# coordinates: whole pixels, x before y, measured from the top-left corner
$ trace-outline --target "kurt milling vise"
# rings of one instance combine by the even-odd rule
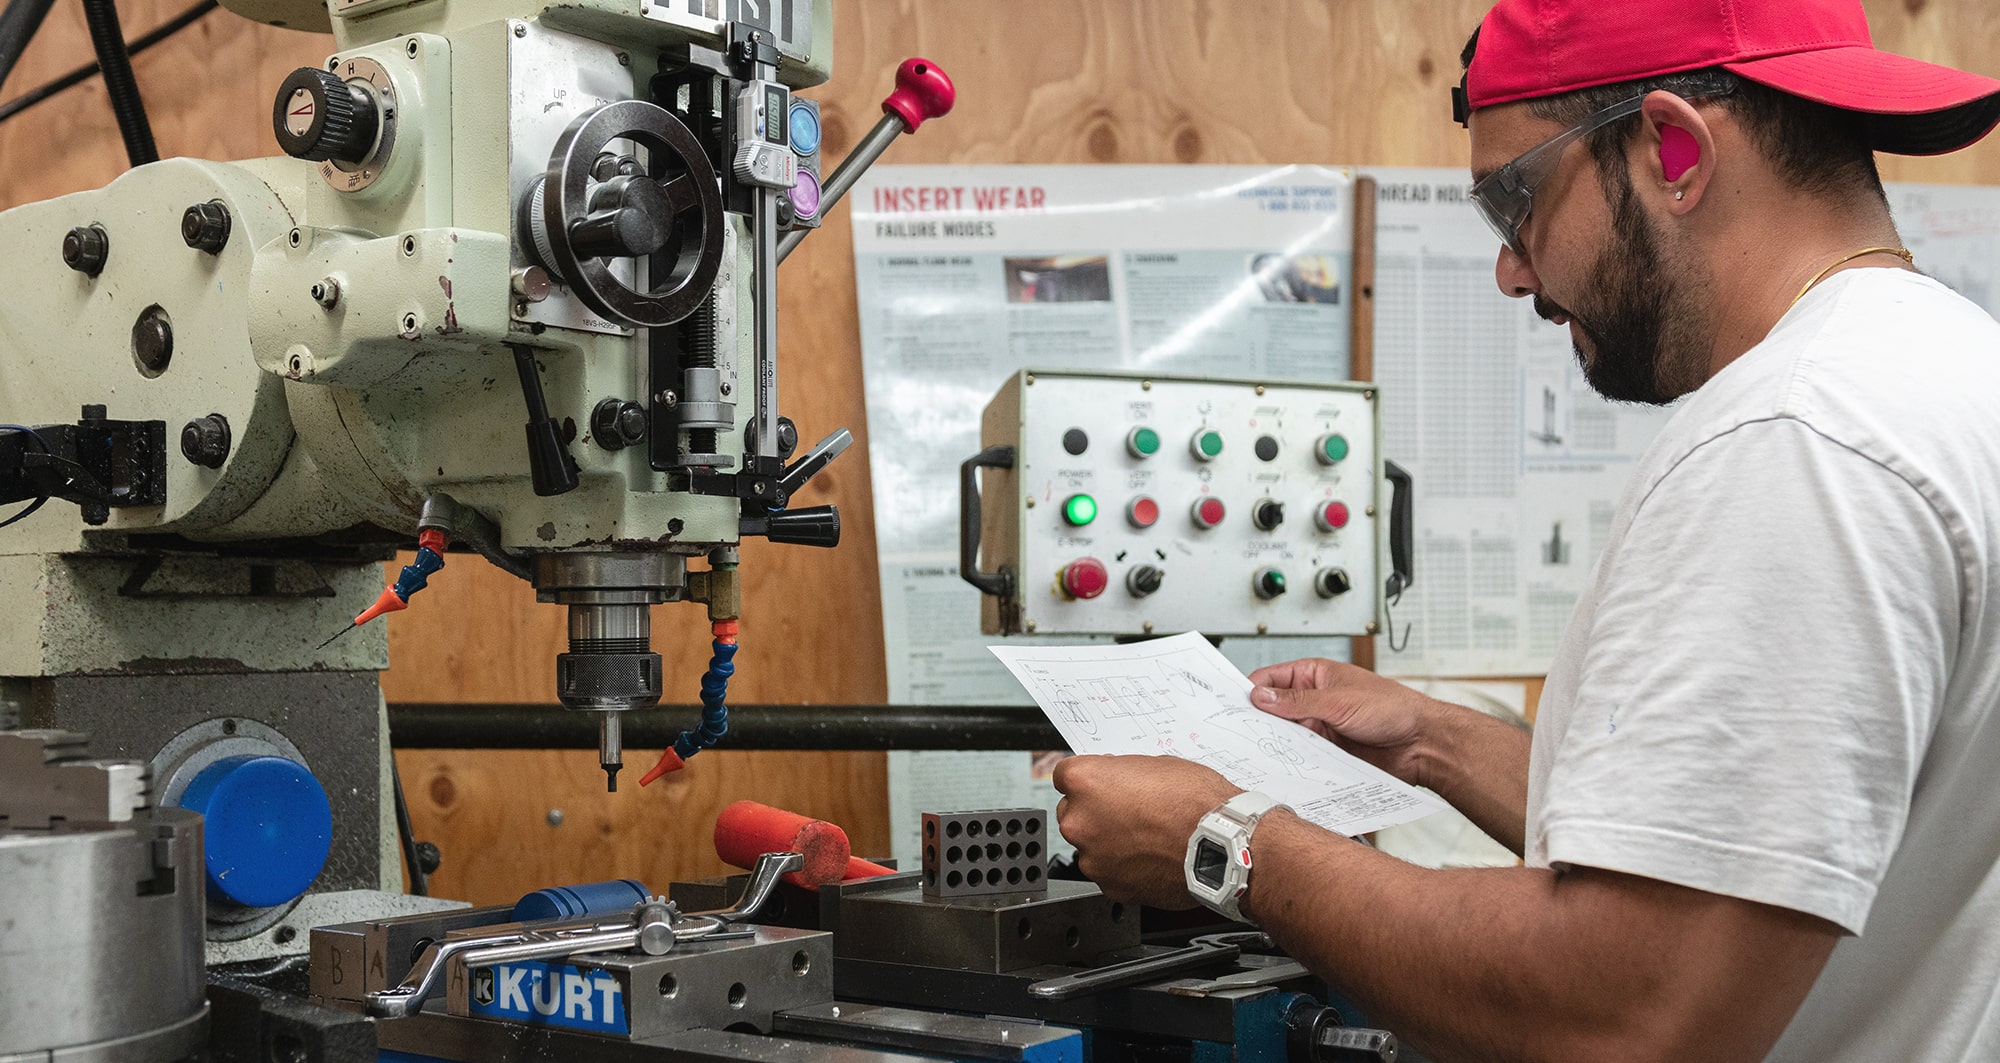
[[[788,506],[809,479],[853,442],[844,428],[807,447],[779,406],[777,266],[895,138],[952,109],[951,79],[921,58],[902,63],[878,123],[836,170],[823,174],[819,105],[793,95],[831,76],[832,0],[415,0],[227,0],[224,6],[255,21],[333,34],[334,54],[275,85],[272,127],[287,157],[225,163],[179,157],[136,167],[102,188],[0,212],[8,292],[0,304],[0,500],[38,511],[0,530],[0,590],[47,615],[0,637],[0,674],[31,684],[53,676],[147,673],[371,673],[387,664],[376,615],[403,607],[456,548],[476,551],[568,610],[568,649],[557,658],[557,697],[569,709],[597,714],[609,789],[622,766],[621,715],[662,699],[662,658],[651,650],[650,607],[683,599],[707,606],[716,653],[702,691],[703,719],[684,733],[654,777],[720,738],[739,613],[738,545],[747,536],[831,548],[841,533],[834,506]],[[119,754],[153,758],[165,739],[131,740],[81,721]],[[370,571],[394,547],[419,551],[387,591]]]

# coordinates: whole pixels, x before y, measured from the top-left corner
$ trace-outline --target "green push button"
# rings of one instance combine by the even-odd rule
[[[1161,444],[1160,436],[1154,429],[1146,427],[1136,427],[1129,432],[1126,440],[1128,452],[1135,458],[1145,458],[1157,453]]]
[[[1072,526],[1080,527],[1088,525],[1094,521],[1098,513],[1098,507],[1093,497],[1086,494],[1078,494],[1069,497],[1064,504],[1063,509],[1064,519]]]
[[[1346,459],[1349,453],[1349,443],[1342,434],[1328,434],[1320,438],[1318,448],[1318,456],[1321,463],[1331,465]]]
[[[1223,451],[1223,438],[1219,432],[1212,430],[1201,430],[1196,433],[1191,441],[1191,450],[1195,458],[1201,461],[1211,461]]]

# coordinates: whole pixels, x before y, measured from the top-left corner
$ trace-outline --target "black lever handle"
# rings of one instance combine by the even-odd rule
[[[546,399],[532,349],[524,345],[511,345],[528,411],[526,430],[529,463],[534,492],[539,496],[559,495],[574,489],[579,485],[578,466],[563,441],[560,427],[548,413]]]
[[[839,544],[841,534],[840,517],[836,506],[825,505],[774,512],[763,518],[745,519],[741,525],[743,535],[765,535],[771,542],[832,548]]]
[[[783,470],[777,481],[777,485],[782,496],[788,498],[799,490],[814,476],[848,448],[854,440],[849,429],[841,428],[832,433],[813,447],[807,455]]]
[[[979,570],[979,560],[982,520],[978,469],[982,467],[1013,469],[1016,461],[1016,447],[1002,444],[988,447],[961,464],[960,562],[960,576],[983,593],[1009,599],[1013,592],[1013,573],[1005,567],[993,573]]]
[[[1392,572],[1385,583],[1385,594],[1392,600],[1414,583],[1413,556],[1413,514],[1414,492],[1412,475],[1394,462],[1385,462],[1385,474],[1393,489],[1389,529]]]

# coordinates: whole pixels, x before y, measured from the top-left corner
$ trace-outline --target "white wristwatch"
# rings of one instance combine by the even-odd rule
[[[1189,840],[1184,865],[1187,889],[1196,901],[1234,921],[1249,922],[1240,909],[1240,900],[1248,888],[1251,868],[1250,841],[1258,821],[1273,808],[1289,807],[1262,793],[1251,791],[1237,795],[1203,816]]]

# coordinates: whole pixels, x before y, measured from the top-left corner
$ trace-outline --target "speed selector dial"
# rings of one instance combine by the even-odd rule
[[[282,150],[293,157],[309,161],[364,162],[373,151],[381,123],[380,108],[368,90],[329,71],[311,67],[296,69],[281,85],[274,104],[273,120],[275,136]]]

